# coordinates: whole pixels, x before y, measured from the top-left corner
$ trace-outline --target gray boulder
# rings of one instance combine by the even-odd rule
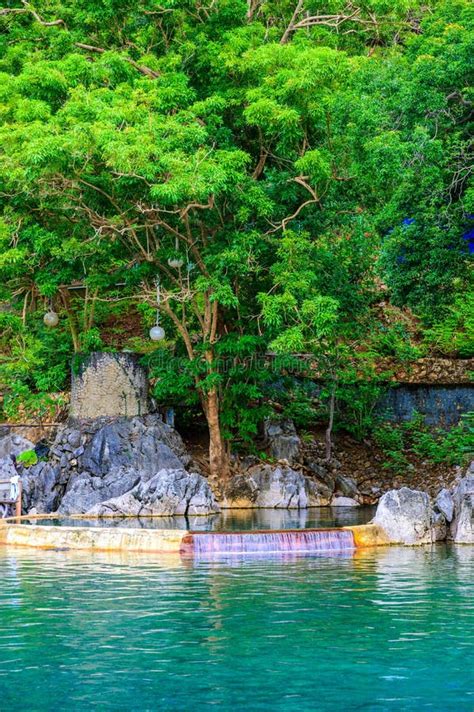
[[[118,497],[113,498],[96,505],[89,510],[90,515],[101,516],[135,516],[139,517],[148,516],[188,515],[205,515],[218,512],[219,508],[211,489],[206,480],[200,475],[196,473],[189,473],[182,469],[171,470],[163,469],[146,482],[140,482],[130,491]]]
[[[438,493],[435,502],[435,506],[438,511],[444,516],[445,520],[449,523],[452,521],[454,513],[454,502],[453,497],[451,493],[448,489],[444,488]]]
[[[56,511],[60,500],[61,490],[61,472],[59,467],[46,462],[40,462],[33,466],[28,468],[22,468],[20,471],[23,488],[23,510],[28,512],[34,508],[36,512],[47,513]]]
[[[331,500],[331,506],[336,507],[355,507],[360,506],[360,503],[352,497],[340,496],[333,496]]]
[[[18,473],[13,461],[10,457],[0,458],[0,479],[5,479],[3,480],[11,479],[11,477],[16,476]]]
[[[386,533],[391,542],[410,545],[415,545],[431,543],[442,537],[443,533],[439,523],[434,516],[429,495],[423,492],[404,487],[398,490],[392,490],[384,494],[380,499],[373,522],[381,527]]]
[[[339,495],[339,493],[344,497],[351,498],[355,498],[359,494],[358,487],[356,481],[352,478],[348,477],[338,474],[335,481],[336,491]]]
[[[285,460],[291,465],[299,459],[300,455],[301,441],[291,420],[279,421],[274,421],[266,420],[264,424],[264,429],[265,439],[268,446],[270,455],[277,460]]]
[[[267,464],[250,470],[243,475],[238,475],[233,478],[225,493],[223,506],[292,509],[303,509],[307,507],[327,505],[330,494],[329,490],[289,467],[274,467]]]
[[[75,514],[84,513],[96,504],[121,495],[129,491],[141,481],[141,473],[133,468],[112,467],[104,476],[95,476],[88,471],[74,472],[70,475],[65,491],[58,508],[60,514]]]
[[[161,468],[178,468],[189,463],[189,459],[181,439],[177,433],[155,416],[129,418],[123,418],[106,423],[95,432],[90,440],[85,446],[81,459],[81,468],[93,475],[100,477],[109,473],[111,468],[126,468],[133,467],[142,473],[142,477],[151,477]]]
[[[327,488],[329,494],[333,493],[336,487],[336,482],[335,478],[330,471],[327,463],[322,464],[321,460],[316,462],[312,457],[305,456],[304,460],[304,464],[307,470],[323,485]]]
[[[17,456],[23,452],[34,448],[34,444],[30,441],[18,435],[10,434],[0,438],[0,460],[6,459],[13,455],[13,456]]]
[[[467,474],[454,489],[453,497],[454,503],[454,516],[451,523],[450,530],[450,535],[453,541],[457,543],[468,544],[474,544],[474,469],[472,464]]]

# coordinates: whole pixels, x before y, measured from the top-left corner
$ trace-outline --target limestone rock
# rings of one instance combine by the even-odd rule
[[[226,491],[222,507],[244,507],[292,509],[302,509],[313,506],[328,505],[327,488],[322,489],[318,484],[289,467],[275,467],[268,465],[263,465],[252,469],[243,475],[238,475],[233,478]]]
[[[264,424],[264,430],[265,438],[269,448],[270,455],[277,460],[286,460],[290,465],[297,461],[300,455],[301,441],[291,420],[279,421],[273,421],[267,420]]]
[[[448,489],[444,488],[438,493],[435,501],[435,505],[438,510],[445,518],[448,523],[452,521],[454,513],[454,501],[451,493]]]
[[[13,461],[10,457],[0,458],[0,479],[6,480],[18,474],[17,470]]]
[[[72,473],[68,481],[65,493],[61,500],[58,510],[60,514],[74,514],[85,513],[93,506],[111,498],[117,497],[131,490],[140,480],[140,473],[134,469],[121,467],[117,468],[111,467],[108,473],[103,476],[96,476],[86,471]]]
[[[0,439],[0,460],[6,459],[13,455],[13,456],[17,456],[23,452],[34,448],[34,444],[30,441],[18,435],[13,435],[9,434]]]
[[[450,528],[450,535],[454,542],[466,544],[474,544],[474,469],[472,463],[467,474],[454,489],[453,497],[454,503],[454,516]]]
[[[327,488],[329,497],[334,492],[336,485],[336,481],[334,477],[330,472],[327,466],[316,461],[312,458],[308,456],[304,458],[304,463],[306,467],[315,477],[319,482]]]
[[[357,484],[354,479],[338,474],[335,481],[336,492],[341,493],[343,497],[350,498],[355,498],[358,494],[358,489]]]
[[[102,476],[109,472],[112,467],[133,467],[150,477],[163,468],[178,468],[188,463],[189,459],[181,439],[178,433],[161,421],[158,416],[151,415],[146,417],[122,418],[109,422],[105,421],[102,426],[96,430],[84,449],[81,460],[81,468],[97,476]]]
[[[61,472],[59,467],[46,462],[40,462],[33,466],[28,468],[22,468],[20,472],[23,488],[23,510],[29,512],[34,508],[36,512],[47,513],[54,512],[57,508],[60,500],[61,486]]]
[[[429,494],[404,487],[398,490],[391,490],[382,496],[379,502],[373,522],[383,528],[391,542],[410,545],[425,544],[437,540],[439,533],[433,529],[435,524]]]
[[[354,507],[361,506],[359,502],[353,498],[344,496],[333,496],[330,503],[334,507]]]
[[[446,539],[448,530],[446,519],[442,513],[434,511],[432,517],[432,541],[442,541]]]
[[[21,468],[20,472],[24,487],[24,508],[28,511],[33,508],[40,512],[58,511],[62,514],[73,514],[84,513],[100,502],[124,495],[141,482],[146,482],[163,469],[182,470],[188,463],[190,459],[182,440],[177,432],[162,421],[158,415],[147,415],[142,417],[126,418],[99,418],[92,421],[75,421],[72,426],[65,426],[59,430],[49,453],[48,463],[41,462],[31,468]]]
[[[140,482],[130,491],[118,497],[113,498],[96,505],[90,509],[89,513],[98,516],[121,516],[184,515],[210,514],[220,511],[211,489],[205,478],[196,473],[189,473],[182,469],[163,469],[146,482]]]

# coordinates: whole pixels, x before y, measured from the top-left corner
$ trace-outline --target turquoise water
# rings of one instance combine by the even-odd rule
[[[197,563],[172,555],[163,558],[78,552],[45,552],[23,549],[0,549],[0,710],[178,710],[271,711],[474,710],[474,546],[373,550],[336,558],[239,559]]]

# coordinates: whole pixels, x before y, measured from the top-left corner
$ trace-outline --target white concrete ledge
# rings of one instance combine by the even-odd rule
[[[77,527],[30,525],[16,525],[10,524],[0,527],[0,544],[12,546],[21,546],[48,549],[64,549],[110,551],[127,551],[156,553],[179,552],[182,538],[188,532],[184,530],[159,529],[143,529],[96,527]]]

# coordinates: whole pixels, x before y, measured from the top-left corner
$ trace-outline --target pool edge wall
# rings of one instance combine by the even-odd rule
[[[183,530],[173,530],[131,529],[116,527],[112,528],[78,527],[60,527],[36,525],[23,525],[9,524],[0,527],[0,545],[31,547],[45,549],[62,549],[112,551],[126,551],[156,553],[174,553],[179,552],[182,539],[187,532]]]
[[[392,545],[385,531],[378,525],[369,523],[364,525],[358,525],[342,527],[343,529],[352,531],[354,539],[355,548],[363,548]]]
[[[158,529],[129,529],[121,527],[61,527],[38,525],[7,524],[0,527],[0,545],[66,550],[126,551],[150,553],[178,553],[187,548],[183,545],[190,542],[195,533],[186,530]],[[390,545],[388,537],[381,528],[373,524],[343,527],[340,529],[352,531],[356,548],[363,548]]]

